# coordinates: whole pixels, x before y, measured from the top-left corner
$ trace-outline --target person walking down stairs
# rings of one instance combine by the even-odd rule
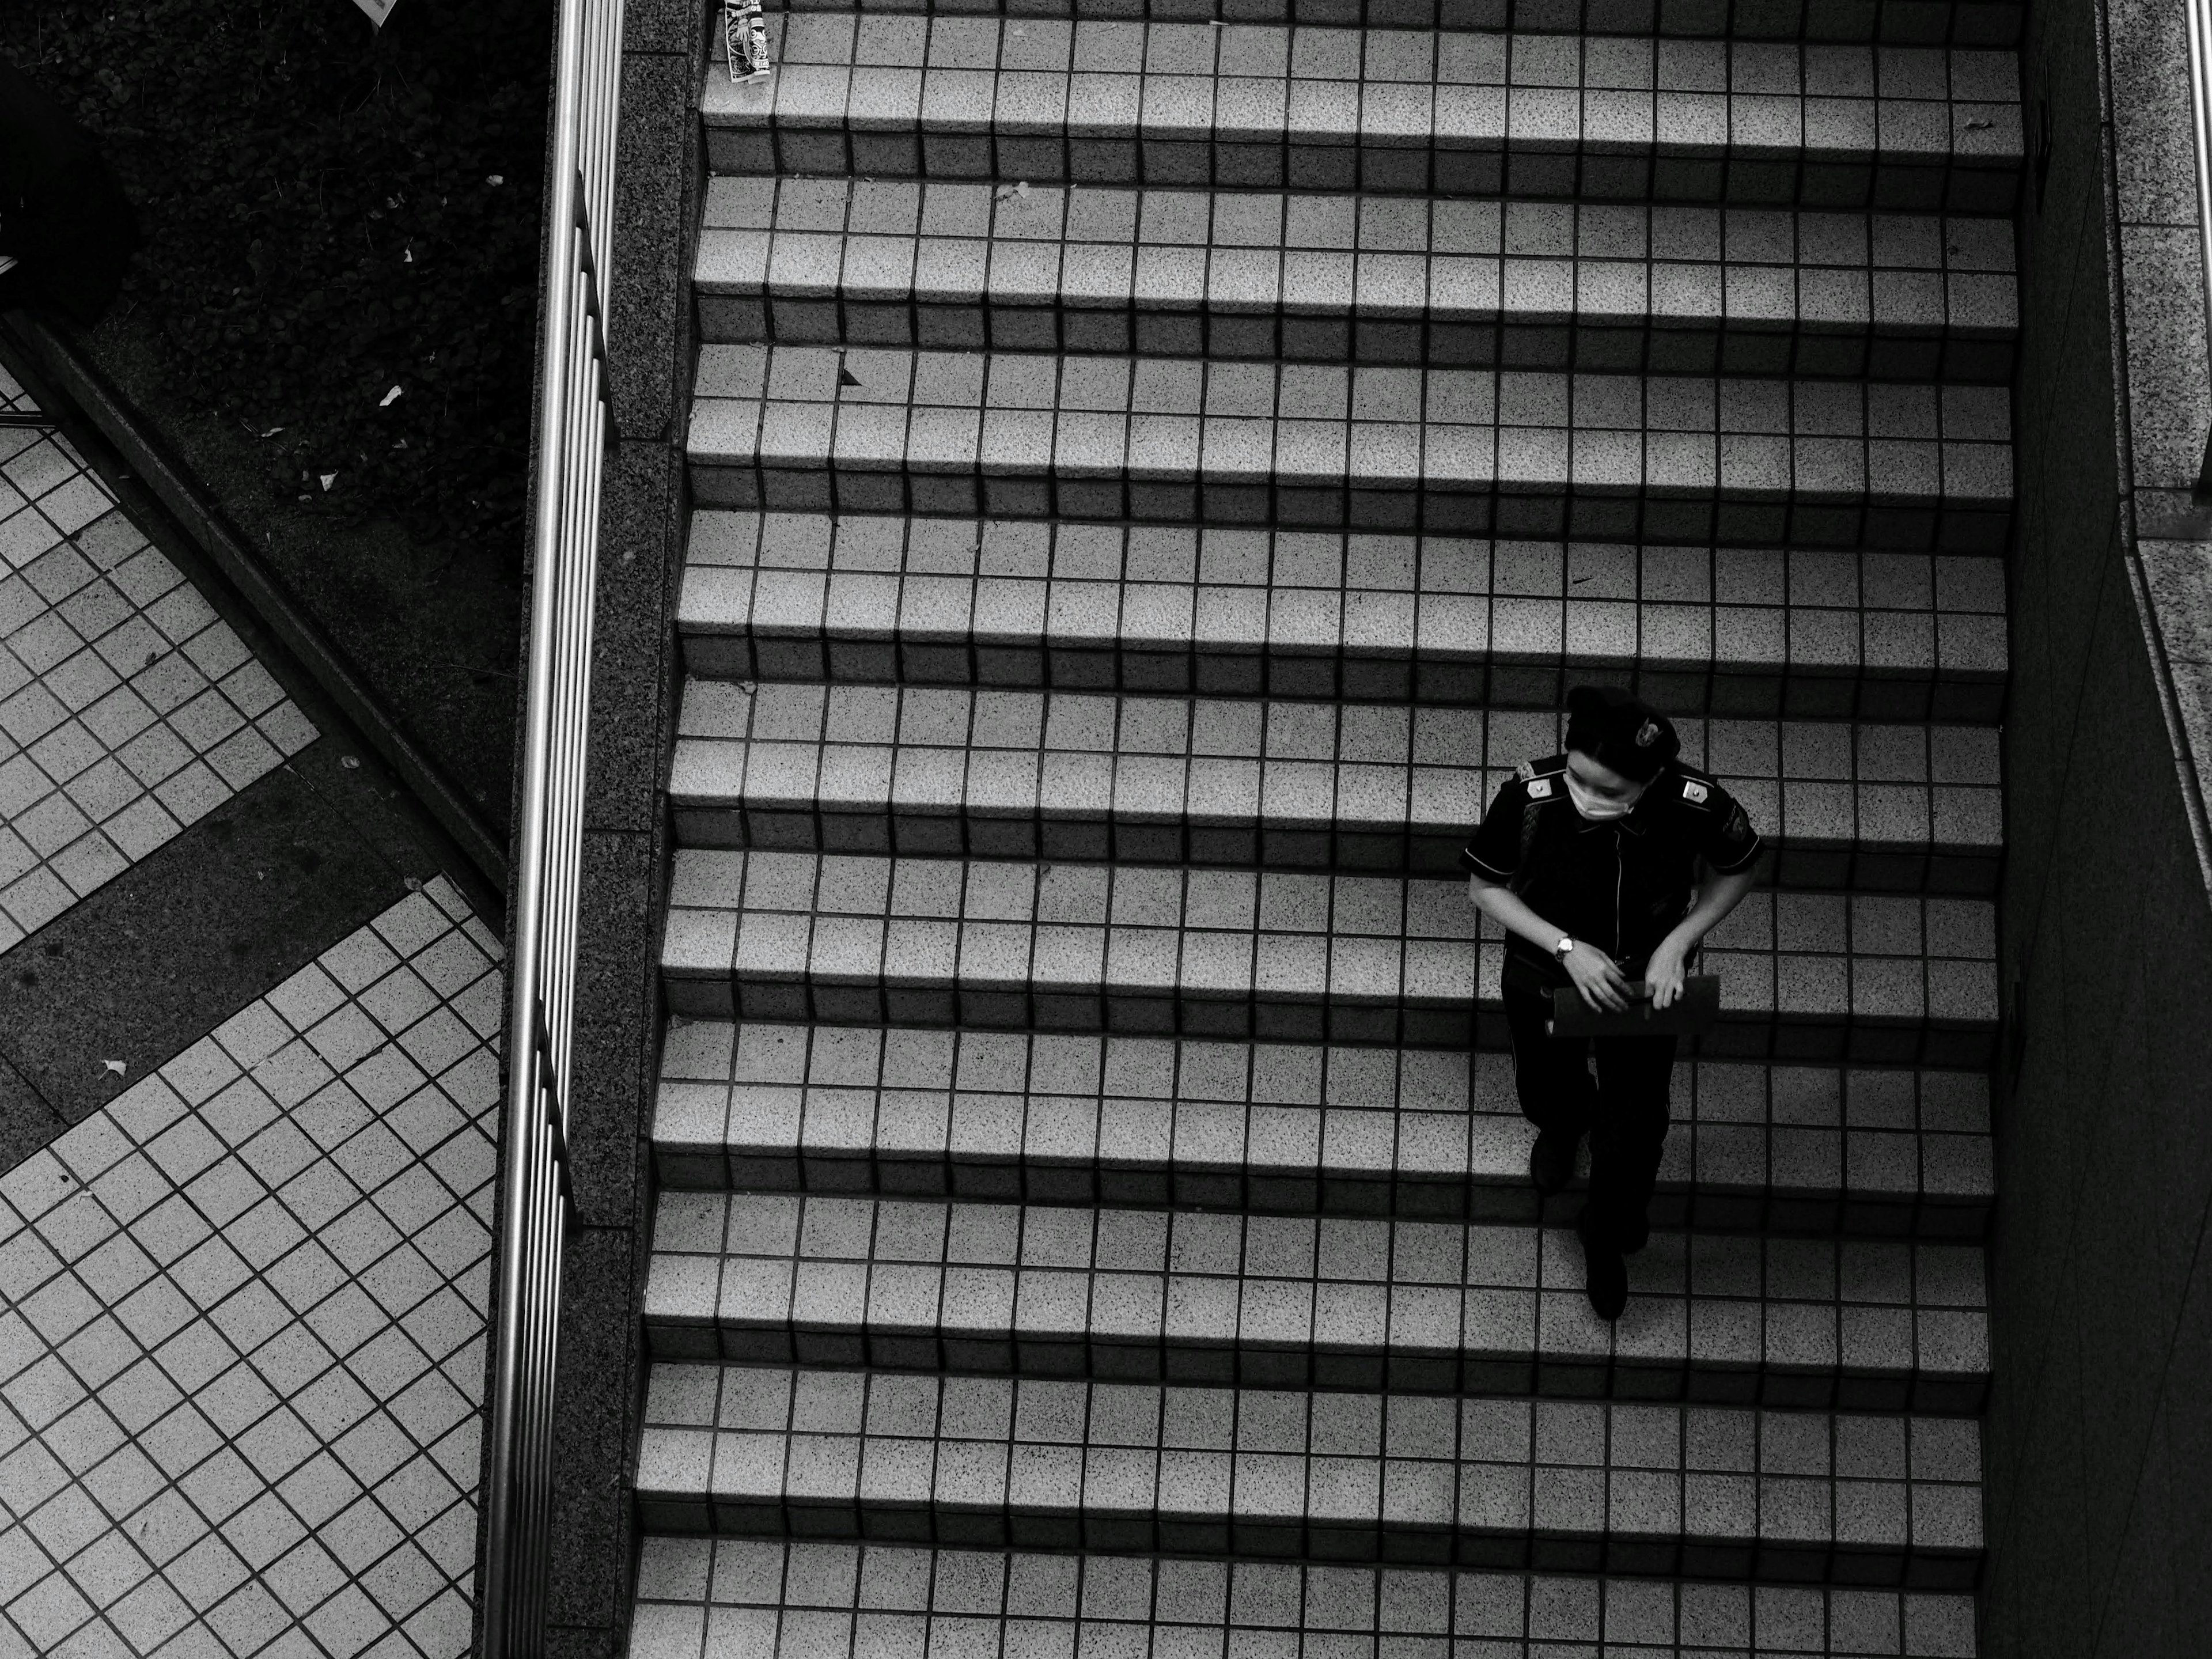
[[[1590,1185],[1577,1229],[1585,1251],[1588,1299],[1602,1319],[1617,1320],[1628,1299],[1625,1256],[1643,1249],[1649,1237],[1648,1210],[1669,1123],[1669,1090],[1677,1040],[1674,1036],[1582,1037],[1550,1035],[1553,990],[1571,986],[1593,1010],[1624,1011],[1632,982],[1646,981],[1654,1007],[1666,1009],[1681,995],[1688,963],[1706,934],[1732,912],[1753,887],[1764,843],[1740,804],[1710,775],[1680,762],[1680,739],[1668,719],[1625,692],[1581,686],[1568,696],[1565,754],[1523,763],[1498,792],[1462,857],[1474,906],[1509,934],[1502,988],[1521,1109],[1539,1132],[1530,1156],[1530,1180],[1549,1199],[1571,1181],[1583,1136],[1590,1138]]]

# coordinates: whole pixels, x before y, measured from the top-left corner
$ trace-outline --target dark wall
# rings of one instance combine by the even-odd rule
[[[1997,1101],[1997,1212],[1991,1247],[1996,1377],[1986,1432],[1988,1547],[1982,1652],[2030,1659],[2212,1653],[2212,1273],[2198,1255],[2212,1180],[2212,918],[2133,557],[2124,349],[2112,252],[2119,221],[2102,10],[2095,0],[2048,0],[2034,8],[2022,67],[2032,145],[2049,131],[2048,174],[2022,216],[2024,360],[2017,407],[2021,533],[2012,577],[2012,679],[2006,733],[2008,872],[2002,901],[2002,962],[2014,1030]],[[2160,52],[2153,64],[2118,62],[2112,82],[2122,100],[2172,99],[2175,66]]]

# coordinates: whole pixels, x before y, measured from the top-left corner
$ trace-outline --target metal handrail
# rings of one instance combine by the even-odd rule
[[[2197,192],[2197,219],[2205,294],[2208,353],[2212,353],[2212,0],[2185,0],[2185,18],[2188,45]],[[2206,451],[2194,492],[2198,502],[2212,501],[2212,434],[2208,434]]]
[[[553,1411],[563,1237],[571,1202],[567,1155],[586,758],[602,464],[613,430],[603,322],[611,254],[614,157],[620,77],[623,0],[561,0],[544,265],[528,665],[510,912],[509,988],[489,1439],[486,1446],[480,1656],[484,1659],[538,1659],[544,1649]]]

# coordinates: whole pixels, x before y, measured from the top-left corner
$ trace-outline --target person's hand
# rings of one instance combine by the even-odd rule
[[[1621,1012],[1628,1006],[1626,988],[1629,982],[1612,958],[1585,941],[1577,939],[1572,949],[1561,958],[1574,984],[1588,1006],[1609,1012]]]
[[[1664,940],[1653,951],[1644,970],[1654,1010],[1665,1010],[1681,996],[1685,987],[1687,946],[1671,938]]]

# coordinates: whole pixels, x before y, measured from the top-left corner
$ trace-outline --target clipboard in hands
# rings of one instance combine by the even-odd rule
[[[1562,1037],[1703,1036],[1717,1023],[1720,1010],[1720,981],[1717,975],[1687,975],[1681,995],[1667,1010],[1655,1010],[1647,981],[1632,981],[1629,986],[1630,1005],[1619,1012],[1591,1008],[1571,985],[1553,992],[1553,1016],[1547,1023],[1552,1035]]]

